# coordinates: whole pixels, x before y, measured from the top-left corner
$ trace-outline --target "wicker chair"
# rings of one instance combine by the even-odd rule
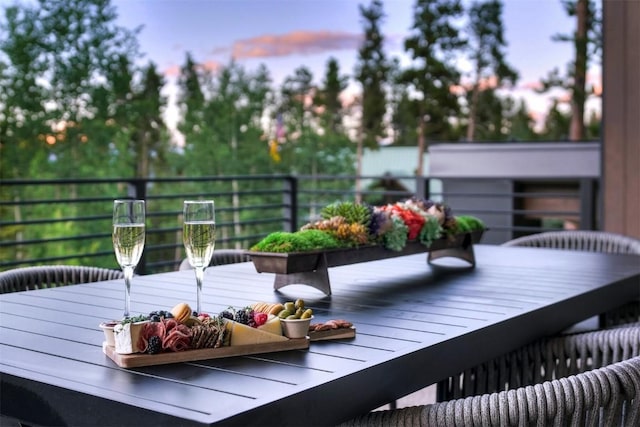
[[[17,268],[0,272],[0,293],[5,293],[52,287],[62,286],[107,280],[120,279],[125,277],[121,270],[117,270],[97,267],[85,266],[55,265],[49,265],[47,266],[40,266]]]
[[[539,233],[518,238],[503,243],[503,246],[518,246],[531,247],[554,248],[570,250],[626,254],[633,254],[640,255],[640,240],[625,236],[613,233],[601,231],[555,231]]]
[[[438,426],[443,425],[472,426],[562,425],[640,425],[640,325],[631,326],[572,335],[554,337],[536,342],[481,365],[472,378],[451,386],[452,400],[406,408],[372,412],[343,423],[340,427],[355,426]],[[459,399],[454,395],[464,395],[469,397]]]
[[[251,261],[251,257],[247,253],[245,250],[237,249],[221,249],[219,250],[215,250],[210,263],[209,266],[213,266],[231,264]],[[188,259],[184,259],[181,263],[179,267],[179,271],[192,269],[191,265],[189,264]]]
[[[505,242],[502,246],[511,246],[553,248],[567,250],[640,255],[640,240],[613,233],[601,231],[556,231],[539,233],[518,238]],[[599,316],[599,327],[606,327],[620,324],[640,321],[640,300],[635,300]]]
[[[566,250],[579,250],[584,251],[640,255],[640,241],[632,238],[612,233],[597,231],[555,231],[536,234],[519,238],[506,242],[502,246],[518,246],[548,248],[556,248]],[[567,334],[620,326],[630,325],[640,321],[640,301],[635,300],[565,330],[562,334]],[[475,366],[438,383],[436,393],[438,401],[450,400],[468,396],[474,394],[488,392],[480,383],[475,390],[472,383],[480,380],[483,366]]]

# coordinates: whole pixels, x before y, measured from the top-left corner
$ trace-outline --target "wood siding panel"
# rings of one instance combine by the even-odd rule
[[[627,1],[626,28],[626,55],[628,62],[626,80],[627,95],[626,100],[627,122],[627,134],[625,150],[625,167],[627,183],[626,202],[626,234],[640,238],[640,1],[635,1]]]
[[[604,203],[603,210],[605,230],[640,238],[640,79],[640,50],[640,2],[617,0],[603,0],[604,19],[603,26],[604,37],[603,62],[603,161]]]

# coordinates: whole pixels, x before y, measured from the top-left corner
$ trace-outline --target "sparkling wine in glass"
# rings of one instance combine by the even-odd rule
[[[130,311],[130,290],[132,278],[136,267],[142,255],[145,242],[145,202],[142,200],[115,200],[113,211],[113,235],[112,235],[114,250],[117,261],[123,271],[125,278],[125,302],[124,317],[129,317]]]
[[[201,296],[204,273],[204,269],[208,267],[214,252],[216,231],[215,220],[214,201],[210,200],[205,201],[195,200],[184,201],[183,218],[183,241],[189,263],[195,270],[197,289],[196,312],[201,314]]]

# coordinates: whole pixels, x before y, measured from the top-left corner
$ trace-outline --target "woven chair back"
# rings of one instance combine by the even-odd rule
[[[40,266],[17,268],[0,272],[0,293],[5,293],[44,288],[63,286],[123,278],[124,274],[119,270],[87,266],[53,265]]]
[[[517,246],[551,248],[596,252],[628,254],[633,254],[640,255],[640,240],[625,236],[613,233],[601,231],[586,231],[588,230],[574,231],[568,230],[566,231],[554,231],[539,233],[518,238],[503,243],[503,246]]]

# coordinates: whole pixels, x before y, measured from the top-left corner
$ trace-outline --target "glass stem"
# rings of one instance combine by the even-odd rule
[[[124,318],[129,317],[130,313],[130,291],[131,283],[134,272],[133,267],[125,267],[123,268],[125,283],[125,301]]]
[[[201,312],[201,295],[204,273],[204,268],[200,267],[196,267],[195,270],[197,286],[197,292],[196,311],[199,315]]]

